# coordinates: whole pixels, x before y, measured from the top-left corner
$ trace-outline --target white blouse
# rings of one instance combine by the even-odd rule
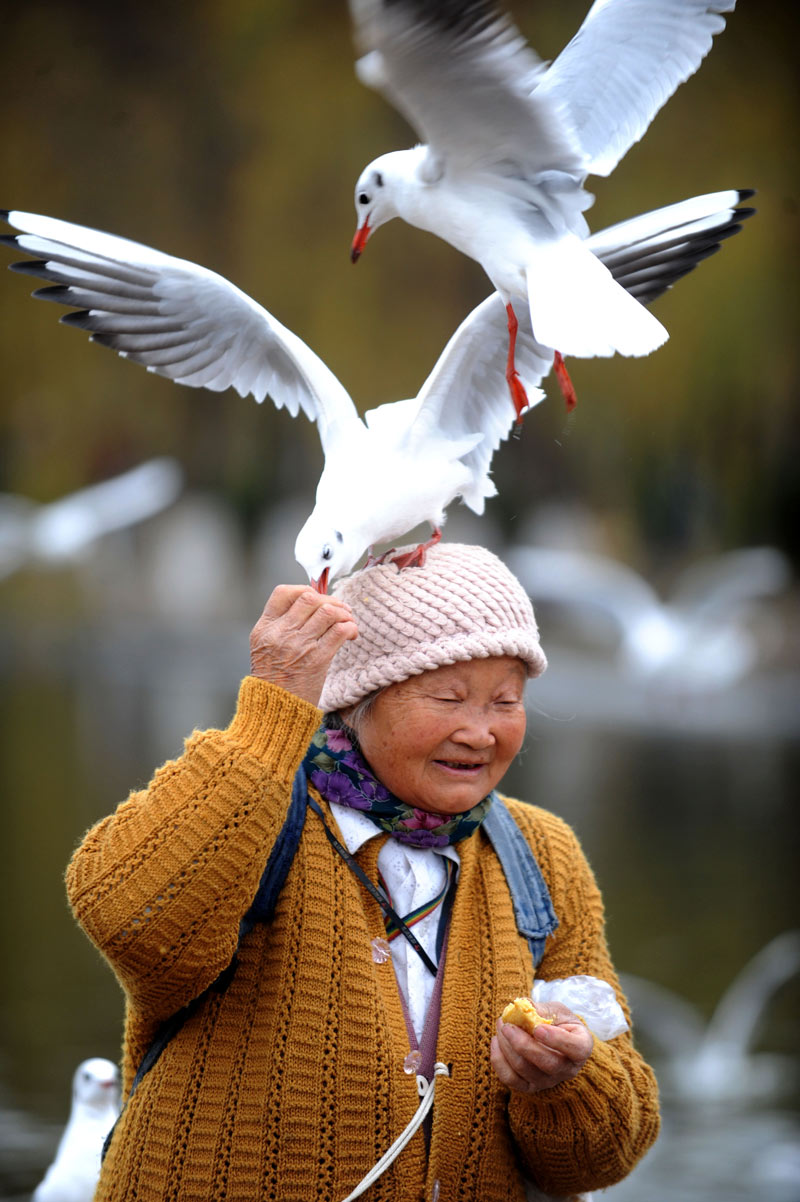
[[[391,896],[392,905],[401,918],[428,902],[441,891],[446,881],[447,871],[443,857],[451,859],[458,869],[460,859],[453,844],[438,849],[414,847],[389,837],[379,852],[378,868]],[[434,978],[407,940],[401,935],[389,942],[396,979],[405,999],[417,1038],[421,1036],[434,985]],[[331,802],[330,807],[339,827],[345,846],[352,855],[371,838],[381,835],[381,829],[362,812]],[[413,926],[413,933],[432,960],[436,963],[436,942],[442,909],[441,905]]]

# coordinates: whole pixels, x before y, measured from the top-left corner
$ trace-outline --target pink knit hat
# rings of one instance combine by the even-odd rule
[[[507,655],[521,658],[527,665],[529,677],[539,676],[547,666],[530,600],[523,587],[497,556],[483,547],[442,542],[427,551],[424,566],[400,569],[391,562],[364,568],[338,583],[332,592],[350,605],[359,629],[358,638],[344,644],[335,655],[327,675],[319,705],[328,712],[351,705],[377,689],[439,667],[476,658]],[[398,554],[411,548],[398,548]]]

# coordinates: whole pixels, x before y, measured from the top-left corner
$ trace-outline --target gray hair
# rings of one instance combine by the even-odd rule
[[[338,729],[343,731],[360,752],[359,734],[364,722],[372,710],[378,698],[389,686],[387,685],[374,690],[362,698],[352,706],[333,711],[329,711],[324,714],[324,724],[330,729]]]

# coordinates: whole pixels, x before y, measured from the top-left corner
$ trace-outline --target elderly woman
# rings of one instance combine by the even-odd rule
[[[499,1019],[508,1002],[531,991],[534,975],[550,980],[585,974],[611,983],[624,1006],[604,938],[601,897],[573,832],[552,813],[493,793],[524,741],[526,681],[546,668],[528,596],[500,561],[483,548],[441,544],[415,569],[386,562],[355,573],[329,598],[304,587],[278,586],[251,634],[251,666],[228,729],[193,733],[181,758],[162,767],[150,783],[89,832],[67,870],[69,895],[78,920],[112,965],[127,1002],[123,1066],[127,1086],[160,1024],[193,999],[201,998],[132,1095],[110,1143],[96,1199],[190,1202],[337,1202],[359,1195],[384,1202],[521,1202],[535,1190],[560,1197],[610,1185],[625,1176],[655,1139],[659,1125],[655,1079],[625,1033],[602,1043],[564,1004],[541,1009],[555,1020],[529,1031]],[[492,812],[504,808],[523,842],[548,921],[538,950],[519,932],[512,887],[488,831]],[[239,930],[281,832],[300,765],[308,782],[308,813],[271,921],[254,925],[237,946]],[[432,1110],[414,1135],[408,1129],[434,1077]],[[377,1163],[404,1129],[407,1137],[387,1167]]]

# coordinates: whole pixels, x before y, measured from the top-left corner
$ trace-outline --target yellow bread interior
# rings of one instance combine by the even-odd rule
[[[554,1019],[542,1017],[536,1010],[531,1000],[526,997],[518,997],[506,1006],[501,1016],[503,1022],[519,1026],[531,1033],[538,1026],[544,1024],[552,1025]]]

